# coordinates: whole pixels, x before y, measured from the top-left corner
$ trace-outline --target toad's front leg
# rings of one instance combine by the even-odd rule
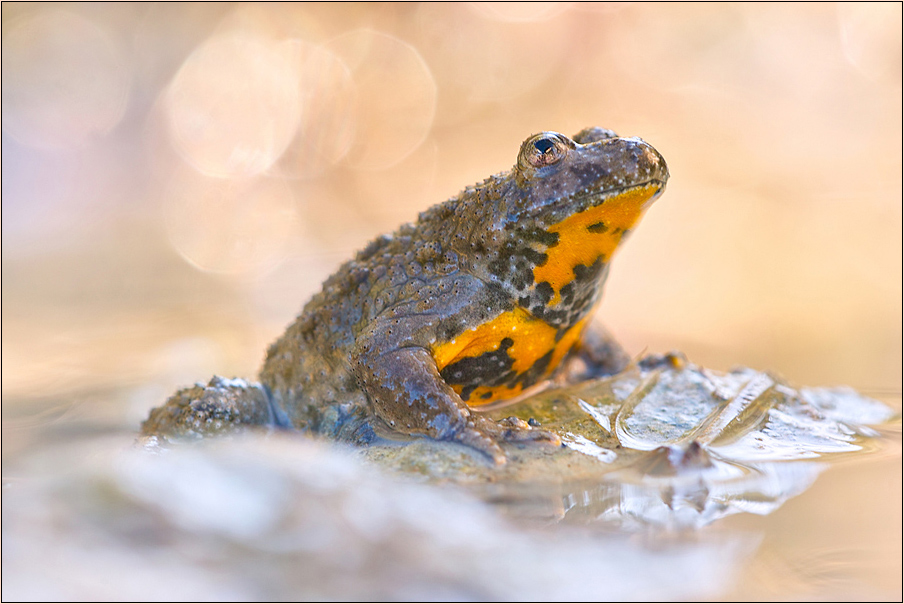
[[[474,448],[490,456],[496,464],[505,463],[505,456],[499,442],[538,442],[558,446],[562,443],[554,433],[532,428],[524,421],[513,418],[497,423],[472,411],[440,376],[436,363],[428,350],[414,346],[399,348],[380,353],[367,353],[368,346],[362,346],[353,360],[355,374],[366,394],[373,413],[398,432],[411,435],[421,435],[440,440],[455,441]]]

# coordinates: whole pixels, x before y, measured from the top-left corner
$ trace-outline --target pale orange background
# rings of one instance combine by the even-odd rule
[[[546,128],[572,134],[590,124],[647,139],[667,158],[673,179],[614,262],[600,315],[632,354],[679,349],[701,364],[720,370],[739,364],[776,371],[798,385],[848,384],[899,405],[902,369],[901,4],[765,4],[233,5],[3,4],[2,379],[4,419],[105,389],[121,392],[102,413],[132,426],[175,388],[216,374],[254,376],[265,351],[328,274],[366,242],[486,176],[511,167],[522,139]]]

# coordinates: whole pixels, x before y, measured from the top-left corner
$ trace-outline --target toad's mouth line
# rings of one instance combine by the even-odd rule
[[[593,198],[599,197],[599,203],[592,203],[589,207],[599,205],[608,200],[630,193],[634,193],[646,188],[656,188],[651,194],[650,199],[652,200],[663,192],[666,184],[666,180],[659,178],[654,178],[640,183],[607,189],[599,188],[589,188],[575,194],[574,198],[586,197]]]
[[[605,189],[601,187],[584,189],[541,210],[538,215],[562,210],[566,210],[570,213],[575,213],[587,210],[628,194],[634,194],[646,188],[655,189],[650,192],[649,198],[645,200],[642,207],[644,210],[664,192],[667,180],[662,178],[653,178],[643,182],[624,186]]]

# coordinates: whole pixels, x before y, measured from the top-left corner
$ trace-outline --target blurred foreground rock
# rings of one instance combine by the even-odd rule
[[[647,544],[625,535],[606,535],[574,528],[551,531],[515,525],[490,507],[453,488],[418,484],[389,476],[346,451],[290,435],[245,435],[154,452],[125,446],[122,441],[94,443],[91,448],[58,449],[17,468],[27,479],[9,481],[3,496],[3,600],[503,600],[696,599],[714,596],[732,580],[732,568],[756,545],[742,540]],[[67,471],[60,472],[61,455],[66,457]]]

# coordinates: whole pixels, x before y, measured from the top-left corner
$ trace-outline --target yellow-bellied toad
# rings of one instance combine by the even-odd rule
[[[516,396],[528,387],[553,375],[570,356],[580,356],[596,373],[613,373],[628,362],[620,347],[606,334],[583,333],[601,293],[613,252],[667,183],[668,171],[661,154],[639,138],[622,138],[603,128],[587,128],[572,139],[550,131],[531,136],[522,145],[514,169],[489,178],[421,214],[416,222],[375,240],[328,279],[281,338],[270,347],[260,377],[262,386],[216,378],[207,385],[179,391],[164,407],[156,408],[143,426],[145,433],[170,434],[202,433],[233,424],[273,422],[360,443],[373,438],[374,428],[459,442],[480,449],[499,463],[505,460],[500,441],[559,442],[557,436],[514,418],[496,424],[471,408]]]

